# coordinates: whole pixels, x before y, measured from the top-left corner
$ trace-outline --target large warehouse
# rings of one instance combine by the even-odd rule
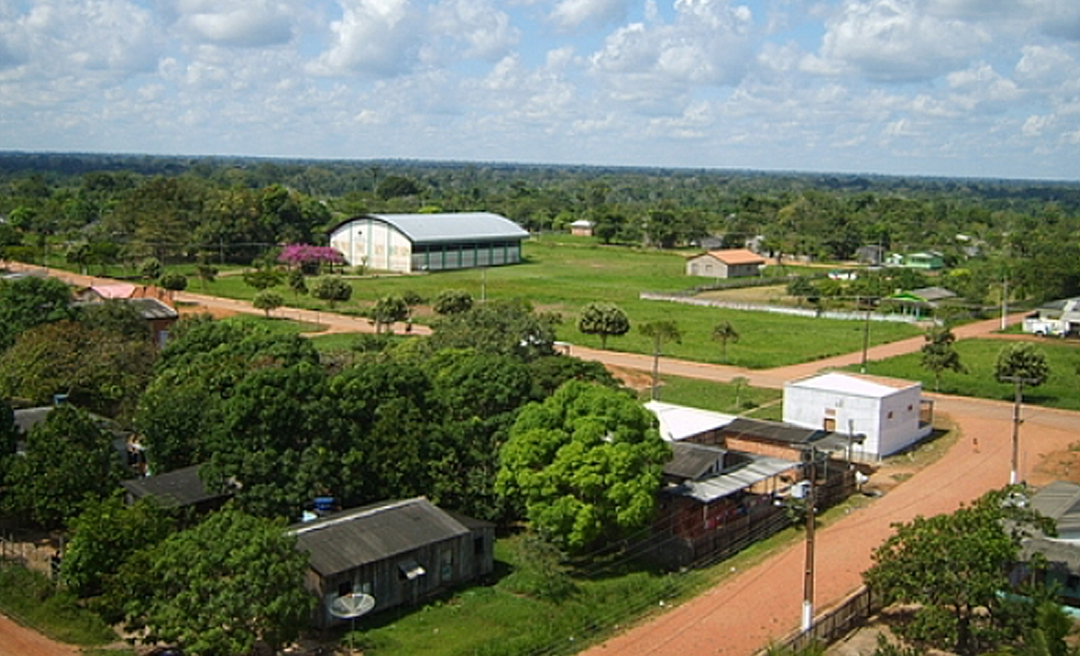
[[[403,273],[495,266],[518,263],[521,259],[521,242],[530,235],[517,224],[503,216],[486,212],[465,212],[459,213],[407,214],[368,214],[348,219],[333,229],[330,236],[330,245],[339,251],[350,265]]]

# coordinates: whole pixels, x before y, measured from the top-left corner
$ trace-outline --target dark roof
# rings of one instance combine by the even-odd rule
[[[406,554],[427,545],[470,534],[470,530],[422,496],[412,499],[386,502],[344,512],[311,522],[291,527],[290,532],[297,537],[297,548],[310,554],[310,567],[324,577],[329,576],[392,557]]]
[[[820,429],[810,429],[790,424],[744,418],[739,418],[720,429],[723,435],[796,445],[808,445],[824,438],[831,433]]]
[[[229,495],[209,491],[199,474],[200,465],[194,465],[161,474],[122,481],[121,485],[136,499],[151,497],[166,507],[184,507],[215,499],[222,498]]]
[[[663,475],[684,480],[699,480],[704,477],[718,475],[750,461],[749,455],[730,451],[714,446],[700,444],[684,441],[671,443],[673,458],[663,467]]]

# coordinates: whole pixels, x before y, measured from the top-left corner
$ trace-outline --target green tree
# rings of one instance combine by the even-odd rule
[[[353,289],[350,285],[340,278],[332,276],[326,276],[316,280],[311,289],[311,295],[316,298],[328,302],[331,308],[335,307],[337,303],[348,301],[351,297]]]
[[[86,503],[68,525],[69,538],[62,563],[61,581],[79,597],[97,596],[106,591],[121,565],[129,556],[137,551],[154,545],[169,535],[172,530],[172,520],[165,512],[148,500],[140,500],[132,505],[125,504],[123,496],[117,493],[99,500],[93,500]]]
[[[1016,627],[1002,621],[1007,614],[1015,611],[1000,592],[1009,588],[1008,569],[1017,559],[1025,526],[1034,525],[1053,534],[1052,526],[1024,507],[1010,501],[1020,488],[988,492],[969,506],[963,506],[952,514],[927,518],[920,516],[909,522],[894,525],[895,531],[872,555],[874,563],[864,574],[866,584],[882,596],[886,604],[899,603],[916,605],[912,621],[899,628],[904,636],[922,644],[969,655],[988,652],[1003,642],[1016,638]]]
[[[648,525],[652,519],[663,466],[671,457],[670,447],[660,438],[654,419],[631,395],[594,384],[571,380],[542,403],[532,403],[522,409],[500,454],[501,462],[495,490],[524,512],[534,530],[571,550],[578,551]]]
[[[438,314],[443,315],[460,314],[469,311],[473,306],[473,296],[466,291],[457,289],[449,289],[439,292],[434,301],[432,308]]]
[[[393,323],[405,320],[409,315],[409,307],[401,296],[394,295],[390,295],[379,298],[374,305],[371,311],[371,315],[375,323],[376,333],[381,333],[381,327],[384,326],[392,333],[392,327]]]
[[[578,328],[581,333],[592,335],[601,335],[601,348],[606,350],[606,341],[609,336],[621,336],[630,331],[630,322],[624,311],[616,305],[607,303],[590,303],[583,308],[578,322]]]
[[[389,175],[382,179],[378,184],[375,191],[376,195],[382,200],[388,200],[394,198],[416,195],[420,193],[420,188],[416,181],[408,177],[400,175]]]
[[[219,272],[218,269],[206,261],[201,261],[196,264],[196,273],[200,281],[200,287],[205,291],[207,285],[214,282]]]
[[[721,362],[727,362],[726,351],[727,353],[727,346],[729,342],[738,342],[740,337],[739,333],[729,321],[725,320],[715,325],[712,332],[712,339],[721,344]]]
[[[298,269],[291,269],[287,276],[287,284],[294,294],[294,297],[297,301],[301,295],[305,295],[309,292],[305,276],[302,270]]]
[[[657,320],[639,325],[640,332],[651,339],[653,346],[653,360],[651,394],[652,400],[658,400],[659,370],[659,359],[662,354],[663,344],[667,342],[681,343],[682,334],[677,324],[670,320]]]
[[[940,391],[940,382],[941,374],[947,369],[961,374],[965,369],[960,360],[960,356],[955,347],[955,337],[951,330],[945,327],[933,327],[925,333],[925,342],[921,350],[921,365],[933,373],[935,382],[935,392]]]
[[[21,398],[39,405],[51,404],[54,394],[67,394],[69,401],[80,407],[112,417],[127,416],[134,411],[138,398],[151,378],[157,351],[151,341],[145,338],[132,339],[118,333],[96,330],[80,322],[63,321],[36,327],[21,334],[14,344],[0,356],[0,395]]]
[[[1026,386],[1035,387],[1041,385],[1049,377],[1050,370],[1045,353],[1029,342],[1018,342],[1003,347],[999,352],[995,362],[995,377],[998,381],[1018,383],[1021,387]]]
[[[11,510],[28,518],[44,528],[59,528],[66,519],[74,516],[83,501],[104,497],[115,489],[120,473],[119,457],[112,444],[113,437],[101,429],[89,415],[69,405],[62,405],[51,411],[45,422],[34,427],[27,436],[25,456],[13,459],[7,476],[10,498]]]
[[[139,274],[143,279],[152,280],[159,278],[161,276],[163,267],[161,261],[155,257],[150,257],[144,259],[139,266]]]
[[[169,272],[161,275],[157,283],[163,288],[171,292],[182,291],[187,288],[188,282],[186,275],[176,272]]]
[[[264,311],[267,318],[269,318],[272,311],[280,307],[284,304],[284,300],[282,296],[276,292],[268,290],[263,290],[255,294],[252,303],[253,307]]]
[[[260,267],[253,270],[248,270],[243,273],[243,279],[246,284],[259,291],[266,290],[281,284],[282,280],[282,273],[275,268],[267,267]]]
[[[0,351],[9,347],[20,333],[32,327],[61,320],[74,318],[75,312],[71,305],[72,297],[70,288],[64,283],[54,278],[40,278],[31,276],[12,280],[0,280]]]
[[[77,319],[79,323],[87,328],[121,336],[129,340],[150,340],[152,336],[149,323],[141,314],[135,305],[120,299],[107,299],[99,303],[90,303],[82,305],[77,308]]]
[[[536,358],[554,354],[555,326],[562,320],[559,315],[552,313],[536,313],[528,301],[516,299],[492,301],[473,308],[467,312],[443,316],[433,324],[433,335],[425,342],[433,352],[446,348],[471,348],[480,353],[492,353],[512,355],[526,361]]]
[[[143,640],[150,644],[161,641],[179,645],[191,653],[207,656],[223,656],[251,653],[258,640],[266,642],[274,652],[295,638],[306,624],[316,600],[303,589],[303,578],[308,566],[308,556],[297,550],[295,537],[288,533],[283,522],[264,520],[228,507],[213,514],[197,526],[172,535],[147,551],[143,563],[147,571],[138,578],[147,584],[128,599],[127,609],[130,622],[147,630]]]

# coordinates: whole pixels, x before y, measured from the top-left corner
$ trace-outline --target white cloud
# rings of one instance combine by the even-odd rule
[[[510,17],[487,0],[443,0],[431,8],[429,24],[426,29],[431,35],[439,35],[454,43],[463,42],[466,46],[460,56],[494,61],[502,57],[519,42],[521,34],[519,29],[511,25]],[[446,62],[446,53],[440,53],[433,60]]]
[[[927,14],[916,0],[874,0],[867,2],[848,0],[839,12],[826,21],[826,31],[820,57],[827,62],[840,62],[870,79],[881,81],[914,81],[931,79],[965,64],[991,41],[990,33],[977,24],[940,18]]]
[[[693,85],[713,86],[735,84],[744,76],[752,60],[749,35],[753,25],[753,16],[745,6],[733,6],[725,0],[675,0],[675,19],[669,23],[634,23],[620,28],[608,36],[602,48],[589,58],[591,73],[618,98],[637,101],[669,98],[670,94]]]
[[[608,24],[623,20],[627,13],[627,0],[559,0],[548,18],[562,30],[574,30],[587,25],[601,25]]]
[[[185,32],[200,42],[223,46],[246,47],[264,47],[288,43],[293,37],[293,21],[289,5],[273,0],[178,0],[176,7],[178,15],[177,24]]]
[[[1040,24],[1046,34],[1080,42],[1080,4],[1074,0],[1023,0],[1025,7]]]
[[[331,23],[334,42],[330,49],[322,54],[309,70],[317,75],[349,75],[357,73],[377,77],[398,75],[410,70],[416,62],[422,35],[422,18],[407,0],[340,0],[343,10],[342,18]]]

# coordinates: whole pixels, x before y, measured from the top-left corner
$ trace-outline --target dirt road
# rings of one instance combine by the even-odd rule
[[[58,643],[47,638],[37,632],[20,625],[0,614],[0,656],[73,656],[80,653],[77,648]]]

